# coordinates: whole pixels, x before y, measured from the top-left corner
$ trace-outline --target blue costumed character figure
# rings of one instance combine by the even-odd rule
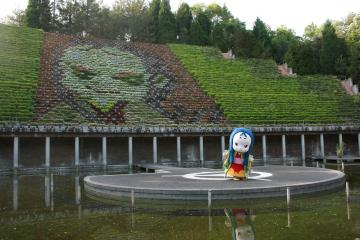
[[[240,180],[246,179],[251,171],[252,162],[254,157],[251,155],[253,147],[254,141],[254,137],[252,132],[250,129],[242,128],[237,128],[232,131],[230,136],[229,145],[229,150],[225,150],[223,154],[223,159],[224,163],[223,165],[226,176],[232,177],[237,180],[242,179]]]

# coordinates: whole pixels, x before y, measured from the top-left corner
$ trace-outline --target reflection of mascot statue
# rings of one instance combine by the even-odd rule
[[[233,209],[225,208],[224,211],[227,218],[226,225],[231,227],[232,233],[232,240],[254,240],[255,238],[255,234],[252,222],[253,222],[255,216],[251,214],[247,211],[241,208],[237,208]]]
[[[237,128],[232,131],[230,136],[229,145],[229,150],[225,150],[223,154],[223,158],[224,164],[223,164],[226,176],[232,177],[236,180],[241,179],[246,179],[250,172],[253,160],[253,156],[249,154],[251,154],[253,148],[254,140],[253,132],[249,129],[241,128]]]

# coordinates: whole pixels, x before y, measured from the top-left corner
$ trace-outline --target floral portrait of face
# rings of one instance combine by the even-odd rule
[[[66,49],[60,62],[60,68],[63,73],[61,84],[75,93],[80,98],[103,112],[107,112],[113,108],[118,101],[124,101],[129,104],[142,102],[148,91],[151,86],[155,86],[160,88],[168,82],[168,79],[157,73],[148,73],[141,58],[128,51],[113,47],[109,47],[97,48],[91,45],[80,45]]]

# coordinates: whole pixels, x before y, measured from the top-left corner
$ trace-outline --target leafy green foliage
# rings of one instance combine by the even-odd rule
[[[49,0],[29,0],[25,16],[26,23],[28,27],[36,28],[40,28],[46,31],[50,30],[50,27],[52,18],[50,8],[50,4]]]
[[[275,61],[280,64],[284,63],[285,59],[284,59],[290,45],[297,41],[295,34],[292,30],[288,29],[285,27],[281,27],[276,30],[276,31],[272,39],[271,45],[272,47],[272,55]]]
[[[169,0],[162,0],[160,5],[159,18],[159,41],[163,43],[172,42],[174,42],[176,38],[176,22],[174,14],[171,11]]]
[[[33,107],[37,84],[38,84],[38,77],[40,62],[41,47],[43,38],[43,31],[35,29],[26,28],[12,27],[0,24],[0,121],[12,120],[25,121],[30,120],[33,114]]]
[[[350,76],[353,80],[355,84],[358,83],[360,83],[360,42],[356,43],[352,43],[350,46],[350,61],[349,74]]]
[[[347,58],[347,52],[346,45],[344,39],[341,39],[336,36],[335,29],[332,25],[330,21],[327,21],[324,26],[322,32],[322,42],[320,52],[320,69],[322,73],[327,74],[345,74],[343,65],[347,65],[346,64],[343,59]]]
[[[176,14],[177,32],[177,33],[179,37],[179,41],[183,43],[186,43],[191,40],[189,38],[191,24],[193,19],[191,11],[189,5],[186,3],[181,3],[178,10]]]
[[[314,74],[320,72],[319,51],[319,47],[318,47],[320,43],[316,41],[310,42],[312,41],[306,41],[302,42],[300,41],[292,42],[285,56],[286,61],[294,70],[298,74]]]
[[[192,23],[190,30],[190,39],[191,37],[190,43],[198,45],[208,45],[210,42],[211,22],[208,15],[204,12],[202,11],[197,14],[197,15]]]
[[[233,124],[252,124],[319,123],[340,123],[347,122],[351,123],[360,121],[360,106],[353,104],[354,100],[343,92],[338,81],[335,77],[324,75],[313,75],[298,77],[283,77],[278,74],[275,62],[271,60],[253,59],[241,59],[230,61],[217,57],[211,57],[205,52],[214,52],[213,48],[171,44],[169,48],[178,56],[185,67],[198,81],[203,90],[214,99],[223,111],[225,115]]]

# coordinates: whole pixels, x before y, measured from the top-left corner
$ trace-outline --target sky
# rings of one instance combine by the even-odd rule
[[[344,18],[351,12],[360,13],[360,0],[245,0],[184,0],[191,6],[196,3],[200,3],[209,4],[215,2],[221,5],[225,4],[235,17],[239,18],[241,21],[246,22],[247,28],[251,28],[257,16],[258,17],[270,26],[273,30],[282,25],[294,30],[299,36],[301,36],[305,27],[312,22],[318,25],[323,24],[327,19],[336,20],[340,20]],[[25,9],[27,4],[28,0],[0,0],[0,20],[11,13],[16,8]],[[183,0],[170,0],[172,11],[176,11],[178,7]],[[116,0],[103,0],[103,5],[111,6]]]

